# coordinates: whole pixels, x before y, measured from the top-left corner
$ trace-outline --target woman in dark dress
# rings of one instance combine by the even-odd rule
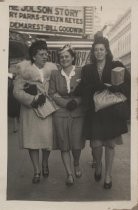
[[[92,58],[92,64],[89,64],[83,67],[82,72],[82,80],[81,85],[79,90],[83,96],[83,102],[84,106],[87,111],[85,128],[86,126],[86,135],[87,139],[91,139],[91,145],[93,152],[94,159],[96,160],[96,165],[94,177],[97,182],[101,180],[102,174],[102,160],[103,146],[105,146],[105,169],[104,188],[109,190],[112,186],[112,166],[114,157],[115,149],[114,149],[116,144],[122,144],[122,139],[121,135],[128,132],[127,125],[127,120],[119,117],[116,113],[115,108],[111,107],[95,112],[95,107],[93,99],[94,93],[97,91],[101,91],[105,89],[108,89],[113,92],[119,92],[124,94],[127,98],[128,104],[130,100],[130,77],[129,73],[124,66],[121,62],[117,61],[113,61],[113,57],[110,49],[108,40],[100,35],[100,37],[96,37],[92,46],[91,54]],[[111,85],[111,71],[116,67],[123,67],[125,68],[124,83],[117,86]]]

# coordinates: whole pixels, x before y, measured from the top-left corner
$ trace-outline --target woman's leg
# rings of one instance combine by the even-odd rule
[[[49,160],[50,151],[46,150],[47,149],[42,149],[42,173],[44,177],[48,177],[49,175],[48,158]]]
[[[79,166],[79,162],[81,153],[81,150],[72,150],[72,153],[74,161],[74,168],[76,177],[81,177],[82,174]]]
[[[96,182],[99,182],[101,180],[102,174],[102,158],[103,148],[101,144],[96,146],[93,146],[92,151],[93,149],[93,157],[96,163],[94,177]]]
[[[103,147],[101,146],[96,146],[98,147],[94,147],[92,148],[93,152],[93,157],[96,163],[96,165],[95,170],[96,174],[101,174],[101,165],[102,161]]]
[[[74,161],[74,166],[78,166],[79,164],[80,157],[81,153],[81,150],[77,149],[79,150],[72,150],[72,153]]]
[[[34,173],[40,173],[39,157],[39,150],[37,149],[29,149],[29,152],[31,160],[33,165],[34,171]]]
[[[61,151],[61,155],[64,166],[67,174],[67,178],[66,183],[68,185],[73,184],[74,180],[73,179],[71,165],[71,156],[69,151]]]
[[[14,125],[13,132],[16,133],[18,129],[18,126],[17,117],[14,117],[14,120],[13,127]]]
[[[67,175],[72,174],[71,165],[71,157],[70,152],[67,151],[63,152],[65,151],[61,151],[61,155],[64,166],[66,171]]]
[[[39,158],[39,150],[37,149],[29,149],[29,152],[31,160],[33,165],[34,171],[34,176],[32,180],[33,183],[35,184],[40,182],[40,173]]]
[[[105,149],[105,181],[106,183],[110,183],[111,182],[112,168],[114,158],[115,152],[115,151],[114,147],[110,147],[106,146]]]
[[[45,149],[42,149],[42,166],[45,166],[43,167],[48,166],[48,161],[50,153],[50,151]]]
[[[92,168],[95,168],[96,166],[96,162],[93,152],[93,148],[91,152],[92,156]]]

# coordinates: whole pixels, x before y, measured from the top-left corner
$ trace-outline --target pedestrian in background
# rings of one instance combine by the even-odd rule
[[[72,151],[73,158],[74,164],[74,168],[75,176],[79,178],[82,174],[79,163],[81,152],[81,150],[84,146],[83,134],[82,134],[84,118],[84,114],[81,103],[81,98],[73,95],[73,92],[79,83],[81,78],[81,69],[74,66],[75,62],[75,54],[73,50],[70,45],[65,45],[59,52],[59,59],[61,67],[61,70],[52,72],[50,81],[49,90],[49,94],[53,99],[59,108],[53,115],[54,133],[55,139],[55,148],[60,149],[61,151],[61,155],[63,162],[67,175],[66,184],[71,186],[74,182],[74,179],[72,170],[71,161],[71,156],[70,151]]]
[[[94,177],[97,182],[101,180],[102,176],[102,161],[103,145],[105,148],[105,167],[104,188],[109,190],[112,186],[112,167],[114,158],[115,150],[115,144],[122,144],[122,139],[121,135],[128,132],[127,124],[127,120],[117,116],[115,111],[112,106],[108,108],[100,110],[96,112],[95,110],[95,106],[93,98],[95,93],[98,91],[102,91],[107,89],[114,93],[119,92],[124,94],[127,98],[127,102],[130,102],[130,77],[129,73],[125,68],[124,82],[117,86],[111,84],[111,74],[112,70],[116,67],[125,67],[121,62],[117,61],[113,61],[113,57],[109,47],[109,43],[107,39],[101,36],[95,36],[95,39],[91,49],[92,63],[87,65],[82,68],[82,80],[79,89],[80,92],[83,96],[83,103],[87,111],[85,125],[85,131],[87,139],[91,139],[90,143],[93,151],[94,160],[96,161],[96,165]]]
[[[8,117],[14,118],[13,119],[13,132],[16,133],[18,129],[18,122],[20,111],[20,103],[14,98],[13,93],[13,85],[15,76],[12,73],[8,73]]]
[[[21,104],[19,130],[20,148],[28,149],[34,171],[34,175],[32,181],[34,183],[38,183],[40,180],[41,169],[39,161],[39,150],[42,149],[42,175],[46,178],[49,174],[48,161],[49,155],[53,145],[53,140],[52,119],[52,115],[50,115],[45,118],[38,116],[36,110],[37,112],[39,108],[44,107],[45,103],[49,100],[48,91],[50,75],[51,71],[57,69],[54,63],[47,62],[48,55],[48,51],[46,42],[42,40],[37,41],[33,42],[29,49],[30,61],[24,61],[16,65],[17,71],[17,76],[14,83],[14,88],[13,92],[14,96]]]

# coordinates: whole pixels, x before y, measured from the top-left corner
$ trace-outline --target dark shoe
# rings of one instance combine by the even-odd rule
[[[94,177],[96,182],[99,182],[100,181],[102,177],[101,172],[100,174],[96,174],[96,173],[95,171]]]
[[[40,182],[40,173],[35,173],[33,179],[32,178],[32,183],[34,183],[35,184]]]
[[[78,179],[79,178],[82,176],[82,173],[80,168],[79,165],[78,166],[74,166],[74,169],[75,175]]]
[[[71,174],[67,176],[66,182],[65,182],[67,186],[70,186],[74,184],[74,179],[72,175],[73,174]]]
[[[49,171],[48,164],[46,167],[42,166],[42,174],[44,178],[45,176],[45,178],[49,176]]]
[[[95,170],[94,177],[96,182],[99,182],[101,180],[102,176],[102,163],[101,165],[101,169],[100,173],[96,173],[96,167]]]
[[[112,185],[112,181],[111,181],[108,183],[104,182],[104,189],[111,189]]]

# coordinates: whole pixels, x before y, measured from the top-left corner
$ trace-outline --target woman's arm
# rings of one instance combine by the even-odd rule
[[[57,91],[56,82],[57,84],[56,77],[56,72],[53,71],[51,74],[50,80],[49,83],[49,90],[48,92],[51,97],[55,102],[58,106],[65,108],[67,104],[71,99],[70,98],[66,98],[60,95]]]
[[[126,69],[125,68],[124,81],[122,84],[118,85],[114,85],[110,87],[109,88],[110,91],[115,92],[120,92],[124,94],[128,99],[130,99],[131,89],[131,79],[129,71]]]
[[[31,105],[34,100],[35,96],[29,94],[25,92],[24,87],[26,83],[26,81],[24,80],[19,76],[18,75],[14,81],[14,85],[13,92],[14,97],[22,104],[31,108],[32,107]]]

